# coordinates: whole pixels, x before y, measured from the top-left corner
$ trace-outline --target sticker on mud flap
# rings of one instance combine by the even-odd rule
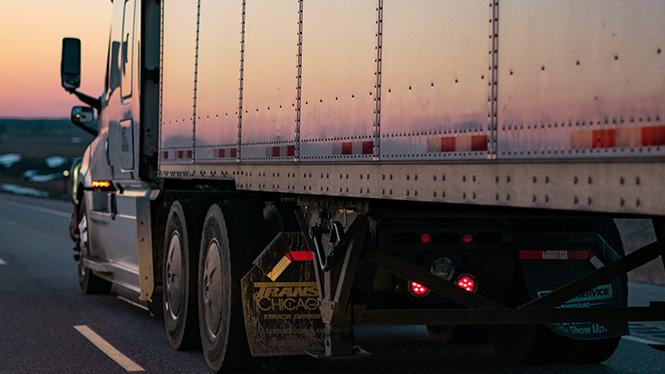
[[[589,308],[595,306],[612,304],[614,297],[611,284],[605,284],[583,293],[561,305],[561,308]],[[574,336],[582,338],[597,338],[605,336],[611,333],[610,328],[604,324],[588,322],[582,322],[580,323],[564,323],[550,324],[551,327],[565,335]],[[544,296],[552,292],[551,290],[537,291],[538,297]]]
[[[609,284],[605,284],[597,287],[591,290],[589,290],[563,304],[562,307],[588,307],[599,304],[605,304],[609,301],[612,301],[614,297],[611,285]],[[536,292],[538,297],[542,297],[553,292],[550,290]]]
[[[266,313],[281,313],[285,312],[292,313],[303,313],[306,315],[296,314],[285,314],[278,317],[281,319],[293,319],[318,317],[319,307],[318,290],[316,282],[254,282],[254,297],[255,307],[260,311]],[[266,314],[267,319],[273,318]]]
[[[314,273],[312,254],[304,245],[304,241],[300,233],[280,233],[266,248],[254,262],[254,266],[241,282],[246,331],[251,351],[254,356],[278,356],[301,355],[308,351],[323,351],[323,336],[324,326],[321,318],[319,292]]]

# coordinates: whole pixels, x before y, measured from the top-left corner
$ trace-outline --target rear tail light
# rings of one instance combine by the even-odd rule
[[[423,233],[422,235],[421,233],[420,239],[421,243],[426,244],[424,245],[430,244],[431,240],[431,235],[428,233]]]
[[[465,234],[462,239],[464,244],[469,244],[473,242],[473,236],[470,234]]]
[[[410,281],[409,284],[409,291],[412,296],[417,297],[426,297],[430,292],[430,290],[426,287],[416,282]]]
[[[477,291],[477,283],[473,277],[468,274],[464,274],[457,278],[456,284],[461,288],[467,291],[472,293]]]

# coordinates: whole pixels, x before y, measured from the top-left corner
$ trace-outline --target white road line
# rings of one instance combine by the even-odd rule
[[[67,218],[71,217],[71,213],[64,212],[59,210],[47,208],[29,204],[22,203],[15,201],[0,199],[0,203],[17,208],[22,208],[41,213]]]
[[[86,325],[75,325],[74,328],[105,354],[128,372],[142,372],[144,369],[119,351],[104,339]]]
[[[8,262],[4,261],[1,257],[0,260],[0,265],[6,265],[7,263]]]
[[[658,346],[665,346],[665,343],[652,340],[639,337],[635,336],[631,336],[629,335],[627,336],[623,336],[622,338],[627,340],[636,342],[649,345]]]
[[[117,296],[117,299],[129,304],[130,304],[146,311],[150,310],[145,306],[126,298],[122,296]]]

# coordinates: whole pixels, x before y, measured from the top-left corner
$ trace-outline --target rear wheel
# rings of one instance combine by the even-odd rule
[[[184,200],[173,202],[169,212],[165,232],[165,240],[163,272],[163,299],[162,308],[165,330],[169,344],[173,348],[180,350],[195,348],[199,345],[197,304],[196,295],[198,256],[201,214],[191,202]]]
[[[76,244],[78,252],[78,269],[79,285],[83,294],[104,294],[109,293],[112,287],[112,283],[97,276],[90,269],[86,267],[84,259],[90,255],[89,242],[89,235],[87,215],[84,203],[82,200],[77,207],[77,211],[78,223],[75,231]]]
[[[432,340],[440,344],[448,344],[454,339],[457,328],[457,326],[451,325],[427,325],[426,327],[429,335]]]
[[[263,361],[251,356],[246,336],[242,305],[241,280],[251,268],[252,261],[269,242],[268,231],[262,216],[262,204],[249,201],[231,200],[210,207],[206,216],[200,249],[199,272],[199,287],[198,298],[201,339],[204,355],[209,367],[215,371],[240,370],[246,371],[258,368]]]
[[[488,328],[488,337],[491,344],[498,357],[507,362],[516,364],[525,362],[534,363],[579,364],[592,364],[602,362],[610,358],[617,348],[621,337],[616,337],[594,340],[580,340],[558,335],[545,325],[520,325],[518,326],[495,326]],[[597,220],[583,225],[586,229],[597,231],[621,256],[625,255],[620,235],[613,220]],[[627,296],[627,276],[622,276],[621,283]],[[627,306],[626,296],[618,306]]]
[[[517,364],[526,362],[530,363],[553,364],[593,364],[605,361],[610,358],[618,346],[621,337],[616,337],[597,340],[578,340],[558,335],[545,326],[522,325],[520,326],[504,326],[491,328],[488,332],[489,339],[498,357],[507,362]]]

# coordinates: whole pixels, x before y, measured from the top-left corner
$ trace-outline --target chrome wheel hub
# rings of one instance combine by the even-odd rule
[[[203,300],[204,312],[208,334],[215,339],[218,336],[221,322],[222,297],[222,283],[221,260],[219,252],[220,248],[218,241],[214,239],[209,243],[205,261],[202,285]]]
[[[176,231],[174,231],[170,239],[166,265],[166,297],[165,299],[166,307],[170,314],[172,319],[176,319],[179,317],[183,303],[182,298],[182,294],[184,286],[183,267],[180,239],[180,234]]]

